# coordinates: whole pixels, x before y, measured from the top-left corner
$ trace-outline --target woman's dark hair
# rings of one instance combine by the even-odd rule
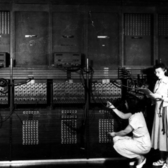
[[[133,114],[139,112],[144,112],[146,108],[146,102],[145,98],[143,98],[141,99],[133,95],[127,95],[126,97],[116,104],[114,104],[117,108],[119,110],[125,113],[130,112]]]
[[[125,99],[119,98],[120,99],[116,99],[113,103],[115,107],[119,110],[123,112],[126,112],[127,110],[126,106],[125,105]]]
[[[161,68],[165,71],[165,75],[168,76],[167,68],[164,63],[158,63],[153,67],[155,71],[156,69]]]
[[[166,69],[166,67],[164,63],[157,63],[154,67],[154,69],[160,68],[165,69]]]
[[[166,71],[164,72],[167,72],[167,68],[164,63],[158,63],[153,67],[155,71],[156,69],[161,68],[164,70]]]
[[[127,98],[126,103],[127,101],[128,106],[128,110],[126,111],[133,113],[133,114],[139,112],[144,112],[146,107],[146,104],[144,100],[146,99],[140,99],[136,98],[138,99],[132,98]]]

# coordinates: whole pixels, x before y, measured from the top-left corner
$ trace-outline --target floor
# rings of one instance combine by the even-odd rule
[[[14,167],[19,168],[17,167],[28,168],[56,168],[80,168],[135,168],[135,166],[133,166],[129,165],[129,164],[131,160],[121,157],[117,158],[100,158],[82,159],[65,159],[59,160],[55,159],[51,160],[50,159],[46,160],[35,160],[9,161],[0,161],[0,167]],[[152,161],[155,157],[148,155],[147,157],[147,161],[143,168],[161,168],[161,166],[156,167],[152,166]]]
[[[3,160],[2,158],[0,161],[0,167],[4,168],[7,167],[13,167],[20,168],[18,167],[25,168],[56,168],[82,168],[135,168],[135,166],[133,166],[129,165],[130,161],[134,161],[133,160],[127,159],[118,155],[116,157],[96,158],[73,158],[69,157],[69,159],[64,159],[66,158],[60,159],[54,159],[56,158],[48,159],[50,158],[44,159],[39,158],[33,159],[17,159],[19,158],[26,153],[26,151],[22,151],[21,153],[18,153],[19,157],[10,161],[9,159]],[[161,166],[156,167],[152,166],[152,162],[155,161],[157,161],[159,158],[159,152],[157,151],[151,150],[146,156],[147,160],[146,164],[142,167],[145,168],[161,168]],[[5,152],[6,151],[1,148],[0,153],[1,159],[4,154]],[[70,151],[71,154],[74,151]],[[17,153],[14,153],[15,156]]]

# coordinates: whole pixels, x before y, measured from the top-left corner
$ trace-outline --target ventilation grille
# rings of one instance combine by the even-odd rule
[[[150,36],[151,34],[151,15],[149,14],[125,14],[124,17],[124,32],[125,36]]]
[[[10,13],[5,11],[2,12],[1,10],[0,15],[0,35],[6,34],[10,34]]]
[[[158,19],[158,28],[159,36],[168,36],[168,14],[159,14]]]

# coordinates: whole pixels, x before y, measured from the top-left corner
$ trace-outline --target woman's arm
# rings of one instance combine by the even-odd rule
[[[168,102],[168,97],[166,96],[160,95],[162,94],[153,93],[149,95],[150,97],[156,100],[162,100],[166,102]]]
[[[122,119],[127,119],[133,114],[129,113],[126,113],[126,114],[122,112],[116,108],[115,107],[111,102],[107,101],[107,107],[111,109]]]
[[[108,134],[113,137],[116,136],[124,136],[132,132],[133,130],[133,129],[129,124],[125,129],[118,132],[112,132]]]
[[[164,97],[162,95],[155,93],[154,93],[147,88],[138,88],[137,90],[141,92],[145,93],[146,96],[153,99],[161,99]]]
[[[150,98],[157,99],[161,99],[163,97],[159,94],[155,93],[150,93],[149,96]]]
[[[163,97],[160,99],[168,103],[168,97],[161,96]]]

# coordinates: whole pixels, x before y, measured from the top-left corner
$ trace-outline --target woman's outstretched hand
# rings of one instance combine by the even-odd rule
[[[106,107],[108,107],[108,108],[113,104],[111,102],[107,101],[107,103]]]
[[[115,108],[115,107],[111,102],[107,101],[107,103],[106,107],[109,108]]]
[[[117,135],[116,134],[115,132],[109,132],[108,134],[113,137]]]

